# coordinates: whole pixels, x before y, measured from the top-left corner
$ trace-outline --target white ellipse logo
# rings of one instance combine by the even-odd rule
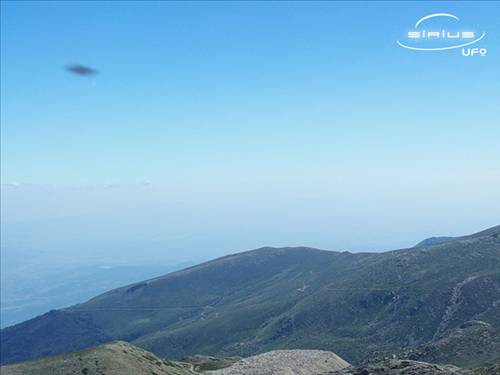
[[[478,31],[474,28],[464,26],[456,15],[448,13],[433,13],[420,18],[416,22],[413,28],[407,31],[404,37],[397,40],[397,44],[403,48],[416,51],[442,51],[455,49],[470,46],[482,40],[486,34],[484,31]]]

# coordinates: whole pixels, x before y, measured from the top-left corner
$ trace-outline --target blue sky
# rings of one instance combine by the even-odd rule
[[[309,245],[327,248],[376,249],[405,246],[426,235],[466,233],[499,223],[500,202],[500,123],[500,4],[496,2],[389,2],[108,2],[2,2],[1,90],[3,219],[32,233],[30,245],[54,247],[54,237],[60,236],[60,222],[72,222],[73,234],[61,242],[73,246],[89,227],[107,228],[106,241],[98,236],[82,247],[121,242],[160,241],[159,248],[182,252],[186,258],[234,251],[261,245]],[[421,16],[437,12],[455,13],[464,24],[487,32],[480,46],[489,49],[486,57],[463,58],[458,50],[434,53],[407,51],[395,43]],[[65,64],[82,63],[100,71],[95,79],[75,76],[64,70]],[[192,239],[181,245],[171,239]]]

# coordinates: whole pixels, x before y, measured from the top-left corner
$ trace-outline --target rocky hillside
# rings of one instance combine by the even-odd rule
[[[329,373],[328,375],[472,375],[471,371],[461,369],[457,367],[453,366],[437,365],[429,363],[405,360],[392,360],[358,367],[349,367],[342,370]]]
[[[347,362],[331,352],[311,350],[295,350],[275,351],[244,359],[206,357],[208,356],[194,356],[178,361],[163,360],[151,353],[125,342],[115,342],[88,349],[83,351],[48,357],[34,361],[29,361],[1,367],[0,371],[2,375],[147,375],[198,375],[202,373],[208,375],[314,375],[328,371],[339,370],[348,366]],[[209,368],[216,369],[225,369],[212,371]]]
[[[70,308],[51,312],[26,322],[2,330],[1,352],[3,364],[81,349],[113,340],[122,340],[134,343],[162,357],[175,358],[198,354],[221,356],[248,356],[276,349],[319,349],[333,351],[355,365],[396,355],[418,360],[428,360],[465,366],[491,365],[500,361],[500,344],[496,338],[500,337],[500,226],[476,234],[407,249],[378,253],[357,253],[324,251],[307,248],[265,248],[225,257],[161,277],[110,291],[87,302]]]
[[[161,359],[149,352],[124,342],[114,342],[77,352],[48,357],[39,360],[23,362],[17,364],[0,367],[0,374],[5,375],[194,375],[496,375],[500,374],[500,365],[472,370],[464,369],[452,366],[405,360],[390,360],[358,367],[352,366],[332,352],[313,350],[285,350],[273,351],[247,358],[219,358],[199,355],[186,358],[181,361],[173,361]],[[219,369],[214,371],[209,369]]]
[[[349,363],[331,352],[315,350],[279,350],[265,353],[240,360],[231,366],[220,370],[207,372],[207,374],[214,375],[315,375],[330,371],[340,370],[349,366]]]
[[[187,375],[198,374],[192,370],[190,365],[163,360],[144,350],[124,342],[115,342],[78,352],[46,358],[36,361],[31,361],[13,365],[1,367],[1,375]]]
[[[411,349],[403,355],[408,358],[440,363],[453,363],[460,366],[473,367],[499,362],[500,336],[498,326],[479,320],[472,320],[456,328],[449,330],[441,337],[414,349]],[[489,316],[485,318],[481,314],[476,318],[481,318],[485,320],[493,320],[495,314],[496,318],[500,318],[500,305],[488,311]]]

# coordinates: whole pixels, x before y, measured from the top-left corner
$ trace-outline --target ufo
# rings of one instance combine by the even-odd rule
[[[90,67],[79,64],[73,64],[65,67],[68,72],[78,75],[83,76],[90,76],[94,75],[98,73],[98,71]]]

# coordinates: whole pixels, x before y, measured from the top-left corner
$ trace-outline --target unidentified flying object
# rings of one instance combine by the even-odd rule
[[[90,67],[78,64],[72,64],[74,65],[70,65],[66,66],[66,70],[71,73],[82,76],[90,76],[94,75],[98,73],[97,70],[94,69]]]

